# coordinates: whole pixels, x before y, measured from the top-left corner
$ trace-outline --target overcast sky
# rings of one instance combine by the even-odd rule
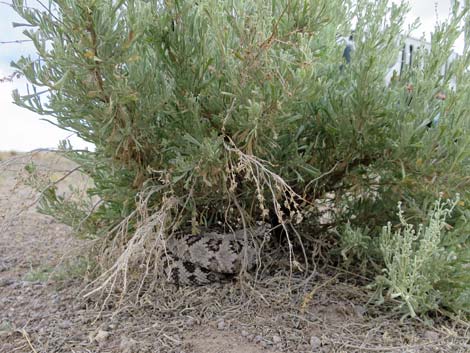
[[[70,137],[70,132],[63,131],[47,122],[40,120],[41,117],[25,109],[20,108],[12,104],[11,91],[16,88],[25,93],[26,84],[25,80],[21,79],[10,83],[0,83],[0,151],[7,150],[27,151],[38,148],[57,148],[60,139],[70,138],[72,145],[76,148],[92,147],[74,136]],[[408,22],[410,22],[419,16],[422,25],[418,31],[413,34],[419,38],[423,32],[429,33],[434,27],[436,20],[443,20],[448,16],[450,7],[450,0],[410,0],[411,10]],[[23,22],[9,6],[0,3],[0,42],[23,39],[22,28],[12,28],[11,22]],[[34,50],[29,43],[19,44],[0,44],[0,78],[11,73],[10,62],[17,59],[20,55],[33,54]],[[463,39],[461,39],[456,51],[460,51],[463,44]]]
[[[59,141],[64,139],[69,138],[73,146],[77,148],[91,148],[91,145],[86,143],[75,136],[71,136],[70,132],[64,131],[45,121],[41,120],[41,116],[13,104],[11,94],[13,89],[19,89],[23,94],[26,90],[26,80],[20,79],[12,82],[6,82],[0,83],[0,151],[12,150],[21,151],[28,151],[39,148],[54,148],[58,147]],[[12,28],[12,22],[24,22],[10,7],[0,2],[0,79],[14,72],[10,66],[10,62],[17,59],[22,55],[34,54],[34,49],[31,43],[22,43],[2,44],[2,42],[25,39],[22,32],[25,28]]]

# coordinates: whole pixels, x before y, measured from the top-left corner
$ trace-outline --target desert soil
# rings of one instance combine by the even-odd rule
[[[287,287],[281,278],[268,279],[255,288],[242,288],[237,282],[196,288],[177,288],[169,286],[165,291],[149,291],[135,300],[125,300],[119,305],[113,300],[103,307],[103,298],[98,295],[85,299],[86,265],[82,258],[88,246],[88,241],[72,238],[70,229],[50,217],[38,213],[34,206],[39,194],[23,184],[25,164],[33,158],[40,167],[56,174],[57,179],[73,166],[52,154],[39,153],[31,156],[2,153],[0,157],[0,353],[27,352],[120,352],[253,353],[274,351],[279,352],[470,352],[470,338],[464,325],[438,318],[430,325],[414,320],[400,321],[400,315],[381,312],[368,302],[364,290],[347,284],[344,276],[332,277],[320,274],[297,291],[283,291]],[[273,293],[269,289],[277,287],[280,291]]]

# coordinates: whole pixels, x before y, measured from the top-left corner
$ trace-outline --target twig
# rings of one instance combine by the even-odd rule
[[[32,40],[13,40],[11,41],[0,41],[0,44],[19,44],[27,42],[32,42]]]
[[[25,330],[24,328],[19,332],[21,332],[23,336],[26,340],[28,344],[31,349],[32,352],[37,353],[38,353],[36,349],[33,346],[29,338],[29,336]]]
[[[162,335],[171,341],[177,344],[181,344],[181,341],[170,336],[165,334]]]
[[[370,351],[376,352],[397,351],[405,351],[412,350],[429,346],[435,346],[444,339],[449,338],[447,337],[441,338],[437,340],[429,341],[425,343],[413,345],[390,346],[371,347],[363,346],[356,345],[343,342],[338,342],[332,341],[343,346],[354,349]]]
[[[13,82],[14,79],[19,79],[22,75],[23,74],[17,71],[14,71],[14,72],[6,76],[2,77],[0,77],[0,83],[9,82]],[[5,44],[6,43],[1,43],[0,41],[1,44]]]
[[[305,190],[308,189],[309,186],[319,180],[332,173],[333,173],[339,164],[339,162],[337,162],[330,170],[324,173],[318,177],[314,179],[313,179],[305,186]]]
[[[31,207],[41,200],[41,199],[47,191],[48,190],[52,187],[56,185],[65,179],[73,173],[81,168],[81,166],[78,166],[72,169],[54,182],[48,184],[43,190],[40,194],[27,208]]]
[[[81,219],[77,227],[77,231],[81,231],[80,230],[83,224],[86,220],[90,218],[90,217],[94,212],[97,206],[104,202],[102,201],[104,200],[100,199],[94,204],[85,217]]]
[[[326,286],[332,282],[337,279],[338,275],[339,274],[337,274],[324,282],[314,287],[310,292],[306,294],[301,305],[300,311],[302,314],[304,313],[306,308],[313,298],[313,297],[319,289]]]

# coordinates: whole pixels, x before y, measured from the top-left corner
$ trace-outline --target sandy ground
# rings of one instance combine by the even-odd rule
[[[80,255],[86,251],[87,241],[71,238],[71,230],[50,217],[40,214],[31,206],[39,195],[20,183],[21,171],[28,159],[18,158],[6,165],[0,161],[0,353],[27,352],[108,352],[253,353],[274,351],[279,352],[470,352],[470,339],[463,324],[437,319],[432,327],[417,321],[400,322],[399,315],[381,313],[366,303],[367,297],[362,289],[349,286],[337,278],[317,276],[315,282],[295,293],[281,295],[285,284],[279,283],[280,292],[271,294],[267,289],[276,279],[269,281],[247,294],[235,283],[195,288],[169,288],[165,291],[151,291],[133,301],[129,300],[119,306],[112,304],[102,307],[102,297],[83,298],[83,293],[86,264]],[[57,173],[64,173],[71,165],[52,157],[36,156],[35,160],[46,168],[55,168]],[[12,156],[2,154],[3,160]]]

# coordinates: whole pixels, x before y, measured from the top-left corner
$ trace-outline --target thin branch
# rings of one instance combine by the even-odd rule
[[[80,231],[83,224],[86,220],[90,218],[91,214],[92,216],[94,212],[97,207],[104,202],[101,198],[100,200],[99,200],[95,203],[85,217],[81,219],[77,227],[77,231]]]
[[[33,353],[38,353],[36,349],[33,346],[30,340],[29,336],[25,330],[26,329],[23,329],[20,331],[23,336],[26,340],[30,348]]]
[[[32,40],[13,40],[11,41],[0,41],[0,44],[19,44],[28,42],[32,42]]]
[[[14,72],[6,76],[0,78],[0,83],[7,82],[13,82],[14,79],[20,79],[23,74],[17,71],[14,71]]]
[[[77,166],[69,171],[61,177],[53,182],[48,184],[43,190],[40,194],[27,208],[31,207],[41,200],[41,199],[47,191],[48,190],[52,187],[56,185],[65,179],[73,173],[81,168],[81,166]]]

